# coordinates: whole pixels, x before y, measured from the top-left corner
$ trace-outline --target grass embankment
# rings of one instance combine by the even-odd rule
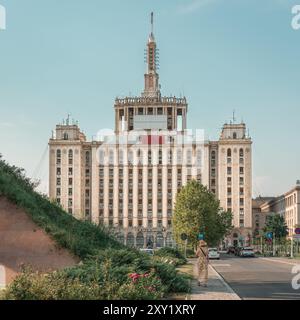
[[[78,266],[45,275],[25,270],[4,292],[2,299],[23,299],[27,300],[34,299],[42,300],[69,299],[158,299],[166,296],[173,292],[187,292],[189,288],[189,282],[187,277],[178,273],[175,267],[176,264],[180,263],[180,259],[175,263],[168,261],[164,262],[161,256],[153,258],[138,251],[127,247],[121,244],[105,229],[88,222],[79,221],[68,214],[56,204],[52,203],[45,197],[34,191],[34,185],[24,174],[21,169],[9,165],[0,158],[0,196],[4,196],[19,207],[23,208],[36,224],[46,231],[55,241],[58,245],[69,250],[83,261]]]

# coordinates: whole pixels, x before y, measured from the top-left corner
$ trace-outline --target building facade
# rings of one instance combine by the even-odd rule
[[[265,202],[261,206],[261,212],[268,214],[278,214],[284,217],[289,232],[288,237],[291,238],[294,234],[295,228],[300,226],[300,182],[299,179],[296,183],[296,186],[289,191],[285,193],[285,194]]]
[[[233,122],[224,125],[218,141],[206,141],[201,130],[194,132],[187,130],[188,103],[186,98],[168,97],[162,96],[158,72],[158,49],[152,29],[147,45],[147,69],[144,88],[141,96],[115,100],[115,128],[110,132],[100,132],[96,140],[88,141],[76,123],[71,123],[69,119],[57,126],[49,143],[50,153],[49,196],[58,202],[71,214],[77,218],[90,220],[96,224],[108,226],[114,229],[119,239],[126,244],[139,247],[151,246],[156,247],[173,245],[172,232],[172,216],[176,195],[187,182],[194,179],[208,187],[220,201],[222,207],[233,212],[234,231],[227,241],[228,245],[240,241],[250,241],[252,230],[252,139],[246,135],[246,124]]]

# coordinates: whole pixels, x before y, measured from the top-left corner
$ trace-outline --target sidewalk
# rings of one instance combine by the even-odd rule
[[[198,285],[197,276],[197,259],[190,259],[189,261],[192,265],[194,277],[191,284],[191,293],[186,296],[186,300],[241,300],[228,285],[223,279],[214,269],[210,264],[209,267],[209,279],[207,288]]]

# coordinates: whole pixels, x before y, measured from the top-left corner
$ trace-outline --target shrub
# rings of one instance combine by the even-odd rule
[[[187,263],[187,261],[181,252],[178,249],[166,247],[158,250],[155,254],[155,256],[163,258],[164,259],[159,259],[163,262],[170,264],[177,265],[175,266],[181,265]]]
[[[41,195],[34,191],[35,185],[25,176],[23,171],[15,167],[9,166],[0,156],[0,196],[4,196],[27,212],[35,223],[47,232],[56,242],[60,246],[69,250],[74,254],[81,258],[82,262],[78,265],[59,272],[50,273],[45,275],[26,270],[20,275],[15,280],[4,292],[2,298],[7,299],[25,300],[92,299],[157,299],[169,292],[183,292],[189,290],[188,279],[182,275],[178,274],[174,265],[164,263],[160,260],[166,259],[173,264],[186,263],[183,257],[177,250],[170,248],[160,249],[155,258],[120,244],[106,228],[97,226],[89,222],[79,221],[67,213],[58,205],[49,201],[46,196]],[[140,277],[138,282],[133,281],[128,274],[150,275],[146,277]]]

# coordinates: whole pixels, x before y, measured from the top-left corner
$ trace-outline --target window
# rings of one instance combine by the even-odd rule
[[[228,149],[227,152],[227,157],[231,157],[232,156],[232,152],[231,149]]]
[[[73,175],[73,168],[69,168],[68,173],[70,174],[68,175]]]
[[[69,150],[68,157],[69,161],[69,165],[72,165],[73,163],[73,150]]]
[[[56,172],[59,177],[61,174],[61,168],[57,168],[57,172]]]
[[[72,188],[69,188],[68,195],[71,196],[73,195],[73,191]]]
[[[233,139],[237,139],[237,133],[235,131],[233,134]]]
[[[230,175],[232,174],[232,168],[231,167],[227,167],[227,174]]]
[[[244,174],[244,167],[240,167],[240,173],[241,175]]]
[[[56,153],[57,162],[56,160],[58,166],[59,165],[61,164],[61,151],[59,148],[56,152]]]
[[[244,185],[244,178],[242,177],[240,177],[240,185]]]
[[[57,178],[57,186],[60,186],[61,184],[61,178]]]
[[[69,178],[69,185],[73,185],[73,179],[71,178]]]
[[[86,151],[85,156],[86,165],[89,165],[90,163],[90,152],[88,151]]]
[[[56,193],[57,197],[61,196],[61,189],[59,188],[58,187]]]
[[[241,158],[244,157],[244,150],[241,148],[239,152],[239,155]]]

